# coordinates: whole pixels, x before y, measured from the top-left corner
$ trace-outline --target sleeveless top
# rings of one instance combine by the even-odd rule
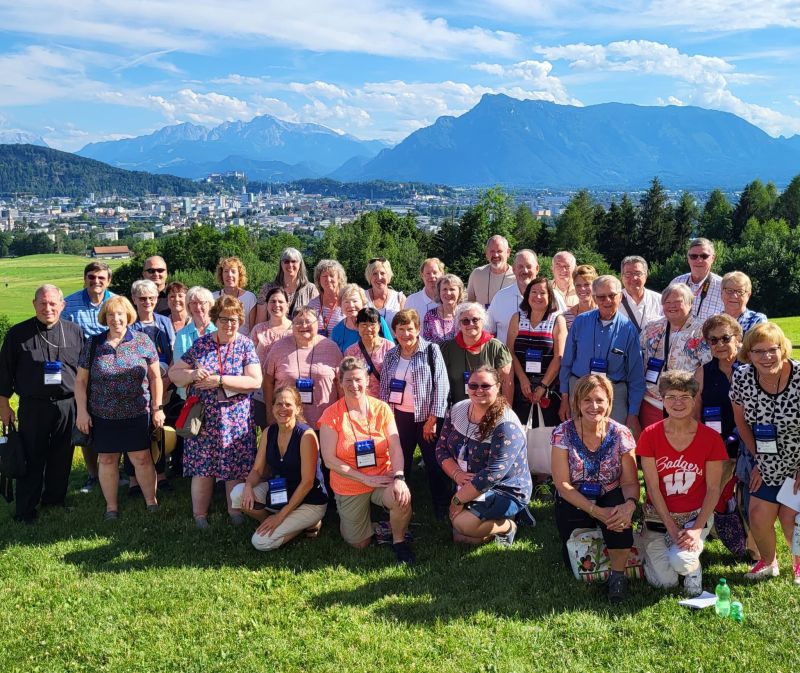
[[[723,441],[728,445],[735,428],[735,424],[732,406],[729,395],[731,384],[724,372],[719,369],[719,359],[715,358],[703,366],[703,387],[701,398],[703,408],[712,407],[719,407],[721,411],[721,433]],[[734,372],[738,367],[734,362]]]
[[[555,310],[546,318],[533,327],[524,312],[519,309],[519,327],[517,336],[514,342],[513,349],[515,354],[524,367],[526,350],[530,348],[542,351],[541,374],[527,374],[531,382],[540,381],[547,370],[553,358],[554,343],[553,332],[556,319],[561,313]]]
[[[271,425],[267,430],[267,448],[266,459],[271,471],[272,478],[283,477],[287,483],[287,495],[289,500],[301,482],[301,456],[300,449],[301,439],[306,431],[312,429],[309,425],[297,422],[293,430],[285,454],[281,457],[277,441],[279,428],[277,424]],[[319,458],[317,458],[316,472],[312,488],[306,495],[301,504],[323,505],[327,503],[327,497],[321,472]]]

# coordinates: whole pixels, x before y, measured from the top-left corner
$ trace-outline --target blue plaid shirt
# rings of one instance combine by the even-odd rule
[[[444,361],[438,347],[420,337],[418,341],[417,350],[411,357],[412,389],[414,400],[416,422],[425,422],[431,414],[442,419],[445,415],[450,387]],[[380,388],[380,399],[388,403],[390,389],[389,384],[397,369],[400,358],[400,347],[397,346],[386,353],[381,369]],[[429,347],[432,351],[435,376],[430,372],[428,352]]]
[[[742,328],[744,335],[753,327],[758,324],[763,323],[768,321],[767,316],[762,313],[753,311],[749,309],[745,309],[745,311],[736,319]]]

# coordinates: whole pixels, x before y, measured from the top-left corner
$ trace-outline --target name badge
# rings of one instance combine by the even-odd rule
[[[525,373],[541,374],[542,368],[542,351],[537,349],[527,349],[525,355]]]
[[[593,375],[607,375],[608,369],[608,361],[603,358],[592,358],[590,364],[590,373]]]
[[[703,423],[708,427],[721,434],[722,430],[721,407],[704,407],[702,413]]]
[[[458,454],[457,462],[459,469],[464,472],[468,472],[467,446],[466,443],[462,444],[461,449]]]
[[[404,391],[406,387],[407,383],[405,380],[395,379],[394,378],[390,380],[389,404],[402,404],[404,396]]]
[[[271,506],[283,505],[288,502],[287,481],[283,478],[276,478],[268,480],[270,501]]]
[[[374,440],[370,439],[355,441],[355,448],[356,464],[358,468],[377,466],[376,453]]]
[[[471,375],[471,371],[464,371],[463,373],[464,385],[464,391],[465,395],[468,395],[468,387],[469,379]]]
[[[657,383],[664,366],[665,360],[653,357],[648,359],[645,375],[646,381],[653,384]]]
[[[62,382],[62,363],[59,361],[49,361],[44,363],[44,385],[60,385]]]
[[[600,497],[602,489],[601,484],[597,482],[582,482],[579,486],[579,491],[583,496],[592,501],[596,501]]]
[[[298,378],[296,381],[296,387],[300,395],[301,401],[304,404],[313,404],[313,379],[309,378]]]
[[[754,424],[754,435],[756,442],[756,452],[759,454],[778,454],[777,439],[777,429],[775,425],[769,424]]]

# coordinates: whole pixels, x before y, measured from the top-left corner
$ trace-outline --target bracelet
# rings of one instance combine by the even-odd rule
[[[459,468],[458,467],[451,477],[452,480],[456,480],[457,477],[459,473],[462,473],[463,475],[463,471]]]

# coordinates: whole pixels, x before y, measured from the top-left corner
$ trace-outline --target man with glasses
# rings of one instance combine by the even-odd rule
[[[481,303],[487,310],[493,298],[498,292],[514,283],[514,275],[511,267],[508,263],[510,252],[509,242],[502,236],[494,235],[486,242],[485,255],[488,263],[473,270],[469,277],[467,289],[467,301]]]
[[[97,321],[100,310],[105,302],[114,295],[108,289],[112,276],[112,271],[106,262],[95,261],[88,264],[84,270],[84,289],[71,294],[66,297],[62,318],[78,324],[86,340],[108,329]],[[80,489],[81,493],[90,493],[98,483],[98,462],[97,454],[89,447],[81,447],[87,472],[87,480]]]
[[[154,282],[158,290],[158,300],[155,309],[155,313],[165,316],[170,316],[166,287],[168,276],[167,266],[165,260],[159,256],[153,256],[146,259],[143,268],[143,278]]]
[[[634,325],[619,311],[622,295],[622,288],[618,278],[605,274],[593,281],[592,290],[597,308],[578,315],[567,335],[560,373],[560,390],[562,397],[560,416],[563,421],[570,417],[569,399],[579,378],[588,374],[604,375],[611,381],[613,388],[613,401],[611,417],[618,422],[626,424],[637,438],[640,431],[638,416],[645,389],[644,371],[638,333]]]
[[[538,275],[539,269],[538,259],[535,251],[524,249],[516,253],[512,268],[515,280],[514,284],[500,291],[494,296],[487,312],[486,330],[495,334],[500,343],[505,344],[511,318],[519,309],[523,294],[528,284]]]
[[[724,312],[724,307],[721,294],[722,286],[721,277],[710,271],[716,258],[713,243],[705,238],[697,238],[690,241],[687,256],[691,272],[677,277],[669,284],[682,283],[688,284],[694,295],[692,315],[704,320],[709,317]]]
[[[660,293],[656,292],[645,287],[648,276],[648,263],[642,256],[626,256],[621,263],[621,273],[623,286],[620,310],[634,325],[640,334],[646,323],[663,317]]]

